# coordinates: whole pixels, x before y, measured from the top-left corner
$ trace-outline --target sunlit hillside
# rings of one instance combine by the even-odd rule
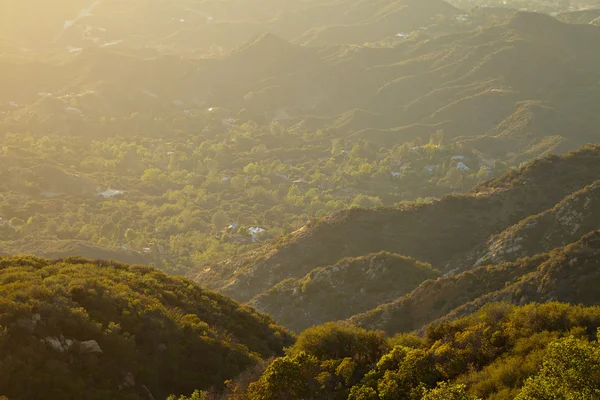
[[[598,296],[600,144],[600,3],[596,0],[297,0],[0,0],[0,399],[235,400],[368,400],[599,399]]]

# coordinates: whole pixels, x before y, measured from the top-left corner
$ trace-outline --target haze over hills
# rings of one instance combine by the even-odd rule
[[[246,0],[232,2],[224,1],[184,1],[167,2],[159,0],[122,2],[107,0],[85,2],[70,0],[62,0],[54,7],[50,7],[44,2],[37,0],[22,1],[5,4],[5,15],[11,15],[4,22],[0,35],[17,41],[24,47],[90,47],[123,42],[141,46],[163,45],[181,50],[194,51],[231,49],[259,34],[271,32],[299,43],[332,44],[350,44],[381,40],[397,33],[398,27],[409,32],[429,23],[438,14],[458,14],[459,10],[440,0],[415,1],[411,0],[396,1],[384,0],[368,2],[361,0],[306,1],[298,2],[262,1],[258,3]]]
[[[402,0],[58,0],[11,0],[0,3],[0,400],[14,399],[223,400],[341,399],[478,400],[600,399],[600,298],[597,293],[600,254],[599,181],[600,24],[593,0],[570,1]]]
[[[350,46],[308,47],[295,45],[269,33],[217,58],[183,58],[150,50],[91,48],[58,61],[27,62],[27,55],[5,56],[0,67],[4,72],[2,100],[7,103],[2,130],[15,130],[15,119],[37,117],[47,131],[54,127],[89,125],[91,121],[103,115],[122,117],[151,110],[171,110],[176,114],[205,112],[207,108],[224,108],[234,118],[244,109],[243,120],[275,121],[302,129],[324,129],[370,139],[381,146],[428,136],[442,129],[447,140],[460,140],[492,157],[521,162],[538,155],[574,149],[592,140],[594,127],[599,122],[589,106],[598,100],[598,56],[586,50],[600,42],[600,31],[597,27],[563,24],[542,14],[521,13],[482,30],[430,37],[424,34],[416,34],[391,46]]]

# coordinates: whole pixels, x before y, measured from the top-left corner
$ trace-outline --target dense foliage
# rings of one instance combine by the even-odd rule
[[[35,252],[50,256],[60,256],[61,242],[78,240],[101,247],[115,249],[113,258],[125,258],[116,249],[139,253],[135,261],[149,263],[171,273],[184,274],[195,266],[238,254],[257,242],[296,230],[311,220],[348,207],[373,207],[467,189],[504,169],[460,172],[452,155],[460,154],[478,164],[477,157],[468,150],[455,146],[440,147],[430,144],[411,151],[412,143],[380,150],[364,141],[341,141],[320,133],[294,132],[277,125],[262,128],[250,122],[240,126],[224,127],[210,113],[183,124],[199,123],[212,128],[208,133],[192,131],[171,139],[147,138],[110,138],[99,140],[54,136],[6,135],[0,142],[0,185],[5,193],[0,201],[0,231],[5,242],[0,246],[4,253]],[[112,121],[110,129],[116,129],[127,121]],[[83,249],[84,256],[94,256],[91,249]],[[427,165],[437,166],[429,171]]]
[[[283,347],[292,343],[292,337],[268,317],[217,294],[203,290],[187,279],[170,277],[150,267],[125,265],[112,262],[97,262],[76,258],[53,261],[30,257],[0,258],[0,394],[13,399],[137,399],[150,393],[157,398],[163,398],[172,393],[190,393],[195,388],[217,388],[263,358],[281,354]]]
[[[332,324],[309,329],[300,335],[296,344],[289,349],[287,355],[272,362],[255,382],[243,393],[233,391],[229,398],[254,400],[289,399],[332,399],[377,400],[387,399],[450,400],[503,399],[516,398],[520,400],[581,399],[600,399],[599,389],[600,347],[597,341],[597,330],[600,325],[600,307],[587,308],[558,303],[534,304],[520,307],[499,303],[489,305],[470,316],[452,322],[429,326],[421,339],[407,334],[386,341],[380,333]]]

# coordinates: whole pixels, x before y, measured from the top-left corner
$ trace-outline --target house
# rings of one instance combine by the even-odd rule
[[[396,172],[392,171],[390,172],[393,178],[394,177],[399,177],[403,174],[400,172]]]
[[[301,178],[301,179],[294,180],[293,183],[296,184],[305,185],[310,183],[304,179]]]
[[[435,171],[436,165],[428,165],[424,167],[424,172],[433,173]]]
[[[225,177],[222,177],[221,182],[224,183],[228,182],[231,178],[227,176],[223,176]]]
[[[467,171],[471,169],[462,162],[458,162],[456,165],[458,169],[462,171]]]
[[[462,155],[456,155],[458,156],[454,156],[450,159],[455,160],[463,160],[466,158]]]
[[[103,198],[108,198],[116,196],[124,193],[123,191],[111,189],[110,188],[105,191],[101,192],[99,192],[96,194],[105,197]]]
[[[230,224],[227,228],[227,230],[233,230],[233,231],[237,230],[237,229],[239,225],[239,223],[238,222],[234,222]]]
[[[266,231],[265,229],[258,227],[251,227],[249,228],[248,229],[248,233],[249,232],[252,238],[253,243],[254,242],[258,241],[258,235]]]

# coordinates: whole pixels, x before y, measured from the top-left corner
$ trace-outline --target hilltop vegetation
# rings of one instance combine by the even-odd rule
[[[31,257],[0,258],[0,394],[12,399],[117,399],[164,398],[168,395],[189,393],[196,389],[222,388],[224,382],[265,358],[281,354],[283,347],[293,343],[293,337],[266,316],[215,293],[203,290],[187,279],[171,277],[149,267],[71,258],[54,261]]]
[[[587,308],[556,303],[518,307],[500,303],[487,306],[470,316],[452,322],[428,326],[424,337],[400,336],[388,341],[379,333],[331,324],[306,330],[284,356],[270,364],[258,379],[242,390],[230,395],[230,399],[339,399],[364,400],[387,399],[445,400],[508,399],[598,399],[598,370],[600,366],[600,349],[597,339],[597,330],[600,324],[598,307]]]

